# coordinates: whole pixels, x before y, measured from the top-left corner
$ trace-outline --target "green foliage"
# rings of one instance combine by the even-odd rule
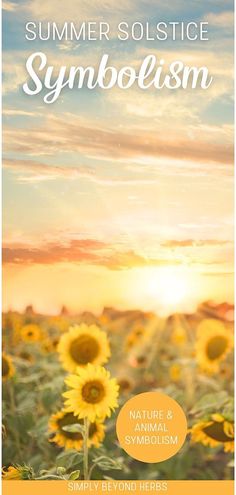
[[[151,390],[159,390],[171,396],[181,404],[187,416],[189,429],[198,422],[210,417],[214,413],[220,413],[229,421],[233,421],[233,378],[222,374],[208,375],[198,369],[194,353],[196,334],[196,326],[201,317],[197,312],[194,316],[192,325],[182,316],[182,324],[186,330],[187,340],[183,345],[173,345],[171,338],[173,329],[171,319],[166,320],[165,324],[156,317],[139,312],[119,314],[115,312],[103,328],[108,331],[112,352],[112,356],[107,367],[118,380],[125,378],[131,382],[130,390],[122,391],[119,398],[120,406],[126,402],[132,395]],[[17,334],[9,326],[3,330],[3,337],[6,344],[6,352],[11,355],[16,372],[14,377],[4,382],[3,387],[3,464],[6,468],[14,465],[27,466],[28,470],[23,471],[25,480],[29,476],[35,479],[82,479],[83,465],[83,452],[72,449],[66,450],[51,442],[52,436],[48,428],[49,419],[52,414],[63,408],[62,394],[65,389],[64,380],[66,373],[62,368],[56,352],[44,352],[41,342],[29,345],[17,340]],[[155,464],[145,464],[129,457],[119,446],[116,434],[117,410],[106,423],[106,435],[102,446],[98,449],[94,447],[89,449],[89,469],[91,479],[232,479],[232,455],[224,452],[222,446],[212,448],[192,443],[189,435],[180,453],[167,461]],[[42,329],[47,339],[61,336],[61,330],[57,329],[58,321],[47,321],[46,317],[36,315],[32,317]],[[154,334],[145,340],[137,341],[131,349],[127,350],[126,345],[127,337],[135,328],[154,329]],[[84,426],[75,422],[75,424],[62,427],[65,432],[78,432],[84,435]],[[171,378],[172,365],[179,365],[181,374],[178,380]],[[140,356],[146,359],[145,365],[140,367],[137,363]],[[26,350],[30,357],[28,361],[19,355]],[[232,370],[231,357],[227,356],[226,365]],[[68,320],[68,327],[73,321],[73,317],[62,317]]]

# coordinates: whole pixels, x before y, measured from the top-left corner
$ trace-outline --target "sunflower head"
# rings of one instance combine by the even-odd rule
[[[191,438],[192,442],[199,442],[206,446],[213,447],[211,448],[222,446],[225,452],[234,452],[234,422],[227,419],[222,415],[218,413],[214,413],[216,414],[211,414],[210,418],[199,422],[194,425],[191,430]]]
[[[18,465],[14,466],[10,466],[6,469],[2,468],[2,478],[5,480],[23,480],[32,479],[34,474],[32,468],[28,466],[21,466]]]
[[[176,382],[178,382],[181,378],[181,367],[178,363],[171,365],[169,369],[169,374],[171,381]]]
[[[118,383],[120,394],[127,395],[133,390],[134,386],[134,384],[132,380],[128,377],[120,377],[117,382],[119,382]]]
[[[43,352],[47,354],[53,352],[53,348],[52,343],[50,339],[51,338],[46,338],[42,341],[41,346],[41,348]]]
[[[111,417],[111,413],[118,405],[117,400],[119,387],[115,379],[110,379],[110,373],[103,367],[89,364],[84,368],[77,368],[77,375],[70,375],[65,379],[65,383],[72,389],[62,394],[66,398],[65,405],[66,411],[73,413],[80,418],[87,418],[92,422],[99,418]]]
[[[174,328],[174,329],[171,336],[171,342],[176,345],[180,345],[180,346],[186,343],[187,337],[185,329],[183,328],[184,327],[179,325]]]
[[[125,345],[125,347],[127,351],[131,349],[133,347],[139,344],[142,342],[145,336],[146,332],[145,328],[139,325],[137,325],[128,335],[126,338]]]
[[[110,349],[107,337],[105,332],[101,330],[95,325],[89,325],[83,324],[70,327],[69,331],[61,336],[57,349],[59,353],[59,357],[66,371],[75,372],[77,367],[84,367],[89,363],[100,365],[106,363],[110,355]]]
[[[197,334],[196,351],[196,357],[199,364],[201,368],[210,373],[218,372],[219,368],[219,364],[224,360],[226,356],[233,346],[233,336],[231,332],[227,329],[223,323],[217,320],[213,319],[204,319],[200,324],[198,328]]]
[[[29,343],[34,343],[40,341],[42,337],[42,333],[40,328],[38,325],[34,324],[26,324],[28,325],[24,325],[21,329],[21,338],[24,342]]]
[[[27,351],[25,350],[23,350],[19,352],[18,356],[23,360],[29,363],[33,363],[34,362],[34,358],[32,354],[31,354]]]
[[[140,355],[134,356],[135,355],[130,356],[129,361],[130,366],[131,366],[134,368],[146,368],[147,366],[148,359],[146,355],[142,354],[138,354]]]
[[[59,341],[59,337],[55,336],[51,337],[47,337],[42,341],[41,346],[43,352],[47,353],[56,352]]]
[[[10,378],[15,374],[15,369],[13,365],[11,357],[3,352],[2,355],[2,377],[3,381],[5,381]]]
[[[72,449],[81,450],[83,443],[83,438],[82,433],[78,432],[71,432],[64,430],[65,425],[66,426],[75,424],[79,424],[83,425],[83,420],[76,417],[72,412],[61,411],[51,416],[49,423],[49,432],[53,435],[50,441],[56,443],[57,445],[66,449]],[[92,422],[89,424],[88,447],[94,446],[99,447],[104,437],[104,427],[103,423],[99,421]]]

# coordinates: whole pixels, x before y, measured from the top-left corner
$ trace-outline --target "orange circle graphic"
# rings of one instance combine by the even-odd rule
[[[160,392],[146,392],[133,397],[124,404],[118,416],[116,427],[117,434],[121,447],[132,457],[140,461],[148,463],[154,463],[161,462],[175,455],[181,448],[185,440],[187,432],[187,422],[185,414],[180,405],[172,398]]]

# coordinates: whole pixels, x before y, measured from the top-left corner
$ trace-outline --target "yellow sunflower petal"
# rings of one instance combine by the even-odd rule
[[[52,415],[49,421],[49,431],[53,436],[48,441],[55,443],[60,447],[67,449],[72,449],[81,450],[83,445],[83,438],[82,433],[78,432],[69,432],[63,429],[64,426],[70,425],[74,424],[79,423],[83,426],[83,421],[77,417],[71,412],[67,412],[66,410],[62,410],[57,413]],[[89,423],[88,447],[94,446],[99,447],[104,437],[105,433],[105,429],[103,423],[99,421]]]
[[[110,355],[110,349],[106,333],[95,325],[80,324],[69,328],[69,331],[62,335],[57,348],[59,354],[59,358],[64,368],[68,371],[75,372],[77,367],[84,367],[89,363],[100,365],[106,363]]]
[[[193,426],[191,430],[191,438],[192,442],[199,442],[206,446],[208,446],[212,448],[220,446],[224,447],[224,452],[232,452],[233,447],[234,431],[234,426],[232,422],[228,422],[222,415],[216,413],[211,415],[212,419],[211,421],[201,421]]]
[[[223,323],[217,320],[213,319],[204,319],[200,324],[198,328],[197,334],[196,349],[196,358],[200,367],[204,370],[210,373],[215,373],[219,370],[219,366],[233,347],[233,336],[231,332],[227,329]]]
[[[15,368],[12,362],[12,358],[8,355],[3,352],[2,355],[2,380],[5,381],[11,378],[15,373]]]
[[[66,398],[65,405],[66,410],[71,411],[80,418],[87,418],[93,422],[97,418],[110,416],[112,411],[119,405],[117,401],[119,388],[115,379],[110,379],[110,373],[104,368],[100,366],[95,366],[90,364],[85,368],[77,368],[78,377],[77,381],[67,379],[66,383],[70,383],[71,390],[67,391],[62,395]]]
[[[24,342],[29,343],[34,343],[39,342],[42,338],[43,334],[39,326],[35,324],[26,324],[28,325],[24,325],[21,329],[21,338]]]

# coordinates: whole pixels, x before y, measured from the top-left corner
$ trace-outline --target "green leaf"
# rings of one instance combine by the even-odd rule
[[[102,470],[106,471],[111,469],[116,470],[121,470],[123,467],[123,459],[121,458],[113,459],[109,457],[105,456],[101,456],[93,459],[93,464],[98,466]]]
[[[223,412],[224,417],[230,421],[234,421],[234,399],[230,397],[227,403],[223,409],[222,414]]]
[[[48,470],[44,469],[39,471],[39,476],[43,476],[51,472]]]
[[[74,433],[78,433],[78,432],[82,434],[83,436],[84,434],[84,427],[82,425],[78,424],[74,424],[70,425],[67,425],[62,427],[62,428],[64,431]]]
[[[219,411],[219,409],[223,407],[226,403],[228,399],[228,395],[226,391],[222,391],[218,393],[208,394],[204,395],[195,405],[191,410],[191,414],[197,414],[203,412],[210,412]]]
[[[57,456],[56,461],[57,465],[60,466],[66,467],[66,469],[70,469],[74,467],[78,466],[78,464],[82,463],[83,459],[83,454],[78,452],[74,450],[69,450],[65,452],[62,452]]]
[[[80,470],[76,470],[72,472],[71,472],[69,476],[69,480],[75,480],[79,479],[80,474]]]
[[[66,472],[66,471],[65,467],[61,466],[58,466],[56,470],[56,474],[59,476],[63,476]]]

